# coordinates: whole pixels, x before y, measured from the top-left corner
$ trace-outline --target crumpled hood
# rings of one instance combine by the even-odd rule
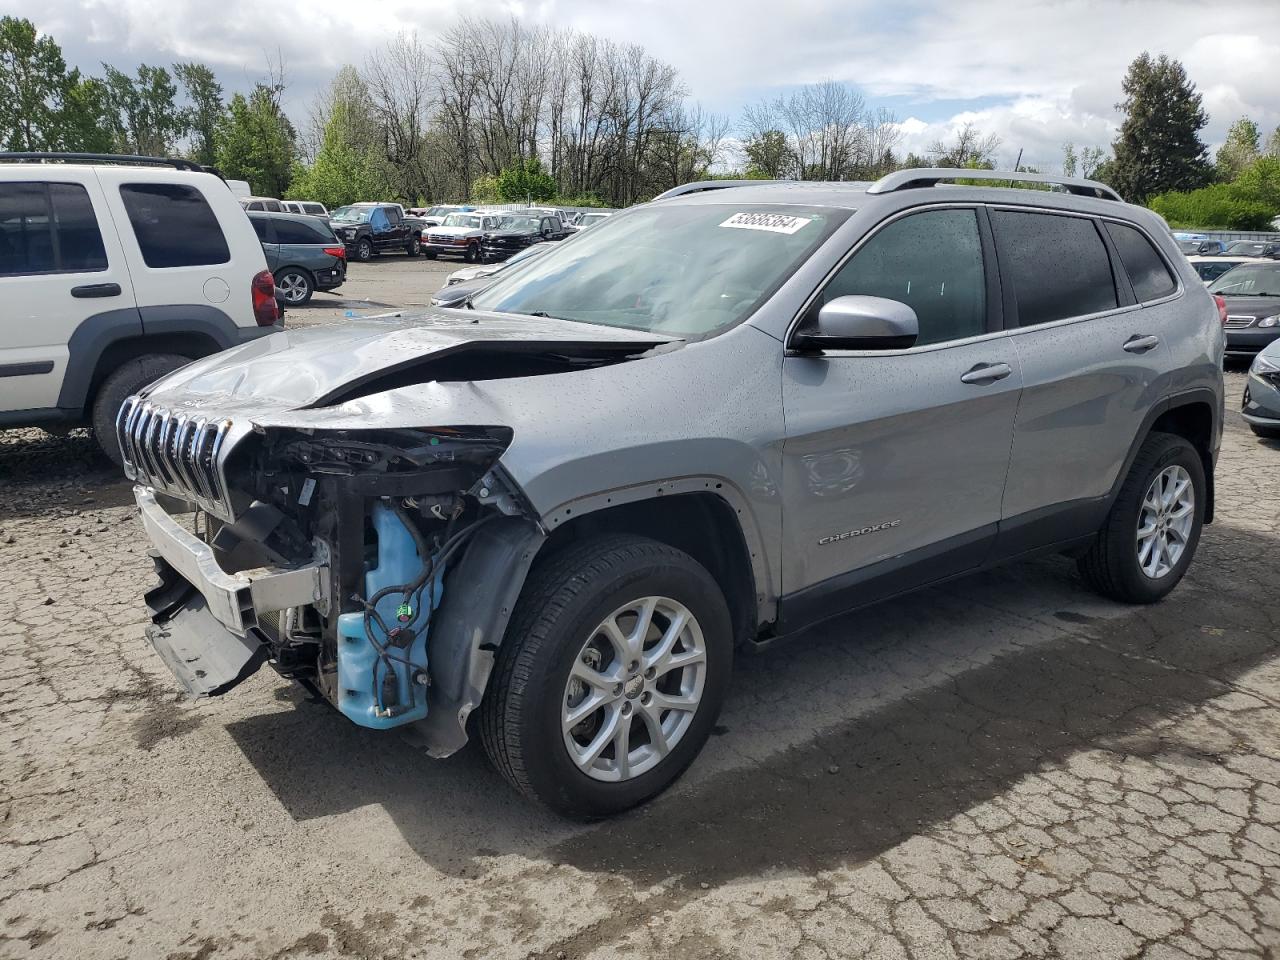
[[[144,394],[172,408],[207,408],[232,415],[242,411],[263,413],[321,405],[326,397],[367,380],[428,358],[480,345],[516,350],[542,348],[558,352],[616,347],[636,354],[677,338],[543,317],[503,315],[470,310],[361,318],[330,325],[305,327],[276,333],[194,362],[154,383]]]

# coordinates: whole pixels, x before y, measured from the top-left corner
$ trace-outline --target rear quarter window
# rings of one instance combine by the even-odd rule
[[[274,225],[278,242],[284,244],[332,244],[336,242],[336,238],[328,226],[318,222],[314,224],[299,221],[277,220]]]
[[[120,187],[120,192],[146,266],[154,268],[170,268],[222,264],[230,260],[229,248],[217,218],[199,190],[186,184],[125,184]]]
[[[1093,220],[1079,217],[993,209],[991,219],[996,239],[1002,281],[1013,285],[1019,325],[1023,327],[1102,312],[1117,308],[1118,300],[1108,252]]]
[[[78,183],[0,183],[0,275],[25,275],[45,273],[80,273],[104,271],[108,265],[100,229],[87,191]]]
[[[1131,226],[1108,221],[1104,225],[1113,243],[1133,287],[1137,301],[1143,302],[1162,298],[1175,292],[1177,285],[1165,262],[1142,232]]]

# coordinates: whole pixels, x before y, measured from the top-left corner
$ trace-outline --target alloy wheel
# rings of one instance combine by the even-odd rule
[[[276,281],[277,285],[287,302],[295,305],[301,303],[306,297],[308,291],[305,279],[297,273],[286,273]]]
[[[1136,534],[1136,546],[1139,565],[1145,575],[1152,579],[1159,579],[1165,576],[1176,566],[1187,546],[1193,528],[1195,511],[1194,488],[1191,477],[1184,467],[1176,464],[1165,468],[1153,479],[1141,503]]]
[[[707,651],[701,627],[688,608],[671,598],[650,596],[635,600],[614,611],[592,631],[574,659],[562,701],[562,731],[565,746],[578,769],[594,779],[613,782],[627,781],[643,774],[661,762],[687,733],[701,702],[706,677]]]

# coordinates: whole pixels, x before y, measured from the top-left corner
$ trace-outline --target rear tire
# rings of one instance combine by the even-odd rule
[[[1140,604],[1154,603],[1169,593],[1182,578],[1194,557],[1202,528],[1207,490],[1202,458],[1187,440],[1176,435],[1154,432],[1143,442],[1093,547],[1076,563],[1082,576],[1093,590],[1116,601]],[[1184,478],[1189,482],[1189,499],[1173,496]],[[1143,532],[1155,529],[1156,534],[1143,538]],[[1174,497],[1167,507],[1161,506],[1168,497]],[[1167,544],[1167,550],[1161,552],[1161,543]],[[1189,525],[1181,522],[1189,516]]]
[[[421,241],[419,237],[414,237],[406,248],[407,255],[411,257],[418,257],[421,252]]]
[[[576,543],[538,562],[525,585],[497,656],[488,691],[480,707],[480,732],[490,762],[523,794],[570,818],[593,819],[618,813],[658,795],[681,775],[705,744],[723,703],[732,664],[732,628],[726,600],[711,575],[690,556],[663,543],[635,536],[608,535]],[[604,699],[569,727],[565,716],[598,692]],[[627,654],[614,642],[628,632],[641,639]],[[655,602],[642,631],[632,609]],[[605,745],[594,760],[583,759],[598,734]],[[599,684],[576,680],[585,664]],[[617,740],[604,728],[619,729],[626,723],[626,739]],[[668,646],[659,639],[663,633],[679,637]],[[605,624],[619,628],[611,642]]]
[[[308,303],[312,298],[314,291],[314,283],[310,275],[304,270],[290,267],[279,271],[275,277],[276,287],[282,294],[286,303],[290,306],[294,307]]]
[[[96,441],[106,456],[118,466],[122,466],[123,460],[116,433],[116,419],[124,400],[161,377],[191,362],[190,357],[170,354],[150,354],[125,361],[105,378],[99,386],[94,398],[91,413],[91,424]]]

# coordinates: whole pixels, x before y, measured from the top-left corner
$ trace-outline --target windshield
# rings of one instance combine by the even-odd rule
[[[1178,241],[1180,250],[1185,254],[1194,254],[1198,252],[1203,241],[1188,240]]]
[[[368,222],[372,214],[372,208],[360,208],[352,206],[349,206],[340,208],[331,214],[331,219],[340,221],[355,222]]]
[[[598,223],[604,220],[608,219],[609,214],[586,214],[581,218],[579,222],[584,225],[588,225]]]
[[[508,274],[473,300],[476,309],[552,317],[694,338],[712,335],[745,319],[848,215],[850,211],[822,208],[764,205],[740,206],[700,204],[692,205],[651,205],[611,218],[569,243],[561,244],[517,273]]]
[[[499,225],[501,229],[529,231],[536,231],[539,225],[538,221],[532,217],[524,216],[510,216],[502,218]]]
[[[443,221],[442,226],[449,227],[462,227],[472,229],[479,229],[481,225],[480,218],[476,216],[463,214],[449,214]]]
[[[1209,292],[1226,296],[1280,296],[1280,263],[1274,264],[1242,264],[1226,272],[1209,287]]]

